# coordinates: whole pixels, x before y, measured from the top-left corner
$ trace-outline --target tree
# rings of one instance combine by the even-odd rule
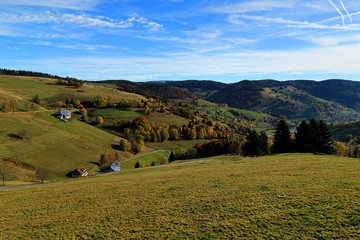
[[[297,128],[295,135],[295,147],[296,151],[301,152],[306,152],[310,150],[309,143],[308,145],[309,135],[309,127],[306,121],[304,119],[299,125]]]
[[[23,157],[22,154],[21,154],[17,152],[17,154],[16,152],[13,158],[14,162],[16,166],[20,166],[22,165],[22,161]]]
[[[25,137],[27,133],[28,132],[24,129],[22,129],[18,131],[17,136],[21,139],[23,140]]]
[[[272,152],[275,153],[281,153],[292,152],[293,145],[290,137],[291,135],[289,127],[286,122],[285,120],[280,120],[277,125],[274,138],[274,143],[272,147]]]
[[[81,115],[81,120],[85,122],[86,122],[88,118],[87,117],[87,110],[84,108],[83,107],[80,111]]]
[[[168,163],[175,161],[176,160],[175,157],[175,153],[174,155],[173,151],[171,151],[168,161],[170,162]]]
[[[39,95],[35,95],[33,101],[34,102],[37,104],[40,104],[41,102]]]
[[[36,171],[36,175],[37,177],[41,182],[42,184],[49,176],[49,171],[48,171],[44,169],[39,169]]]
[[[137,161],[135,165],[135,168],[139,168],[140,166],[139,162]]]
[[[13,99],[10,99],[9,103],[10,111],[14,112],[13,113],[17,110],[18,104],[17,105],[17,100],[12,98]]]
[[[155,162],[153,161],[152,160],[151,166],[155,166]]]
[[[246,142],[244,143],[242,151],[245,157],[246,156],[262,156],[268,154],[268,140],[267,136],[264,131],[259,135],[254,129],[246,138]]]
[[[125,139],[121,139],[119,148],[120,148],[121,151],[127,151],[128,150],[127,147],[128,145],[126,140]]]
[[[3,185],[3,186],[5,185],[5,181],[9,180],[11,178],[12,174],[12,172],[10,168],[7,163],[2,163],[0,166],[0,178],[2,179]]]
[[[100,127],[104,122],[104,121],[102,117],[100,116],[98,116],[96,120],[96,122]]]

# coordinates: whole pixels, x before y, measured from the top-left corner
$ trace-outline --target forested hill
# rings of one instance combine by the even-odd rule
[[[125,80],[106,80],[102,81],[96,81],[96,83],[108,83],[117,85],[119,90],[128,92],[135,93],[155,98],[172,99],[188,99],[186,98],[196,99],[197,97],[195,94],[185,89],[163,83],[139,82],[133,82]]]
[[[277,116],[285,116],[291,119],[309,119],[313,117],[317,118],[321,118],[327,121],[343,121],[359,118],[360,104],[360,82],[336,79],[323,81],[301,80],[280,81],[268,79],[255,81],[244,80],[233,84],[227,84],[210,81],[190,81],[176,82],[166,81],[166,84],[182,87],[207,100],[218,103],[225,103],[232,107],[265,112]]]

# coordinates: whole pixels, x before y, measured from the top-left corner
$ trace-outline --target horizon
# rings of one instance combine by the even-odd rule
[[[314,1],[287,0],[280,2],[272,0],[229,0],[220,3],[214,0],[195,1],[183,0],[124,1],[82,0],[53,1],[37,0],[29,2],[22,0],[0,0],[0,43],[3,49],[0,64],[1,68],[14,69],[24,69],[28,71],[43,72],[60,76],[68,76],[91,81],[110,79],[125,79],[136,82],[153,81],[201,79],[227,83],[233,83],[245,80],[275,79],[281,81],[300,79],[319,81],[330,79],[350,79],[354,81],[360,81],[360,70],[357,65],[360,60],[360,4],[353,0],[326,0]]]

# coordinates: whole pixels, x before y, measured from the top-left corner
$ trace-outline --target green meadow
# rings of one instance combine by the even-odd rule
[[[360,208],[358,204],[360,185],[360,159],[304,154],[286,154],[281,155],[253,158],[242,158],[238,156],[223,156],[205,159],[201,162],[189,162],[165,166],[122,171],[108,176],[91,177],[52,184],[0,191],[2,219],[0,223],[0,239],[140,239],[324,239],[358,239],[360,235]]]

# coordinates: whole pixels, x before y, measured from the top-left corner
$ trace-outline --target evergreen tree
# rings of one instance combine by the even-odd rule
[[[290,130],[285,120],[280,120],[277,125],[275,134],[274,139],[274,144],[272,147],[272,152],[275,153],[281,153],[292,152],[293,148],[292,139],[291,141],[290,134]]]
[[[153,161],[152,160],[151,166],[155,166],[155,162]]]
[[[327,125],[321,120],[318,125],[319,138],[318,141],[318,147],[317,151],[328,154],[330,154],[334,152],[334,149],[332,145],[332,137],[329,129]]]
[[[262,131],[259,136],[260,146],[259,145],[260,152],[260,156],[268,155],[269,153],[269,149],[268,138],[265,132],[266,131]]]
[[[295,134],[296,141],[295,139],[295,145],[296,151],[301,152],[307,152],[308,150],[309,131],[309,127],[306,121],[304,119],[299,125]]]
[[[139,168],[140,166],[139,162],[137,161],[135,165],[135,168]]]
[[[247,136],[245,144],[243,146],[243,152],[244,156],[262,156],[268,154],[269,150],[268,149],[268,140],[267,135],[263,131],[260,135],[254,130]]]
[[[169,160],[169,163],[175,161],[175,155],[171,150],[171,153],[168,160]]]

